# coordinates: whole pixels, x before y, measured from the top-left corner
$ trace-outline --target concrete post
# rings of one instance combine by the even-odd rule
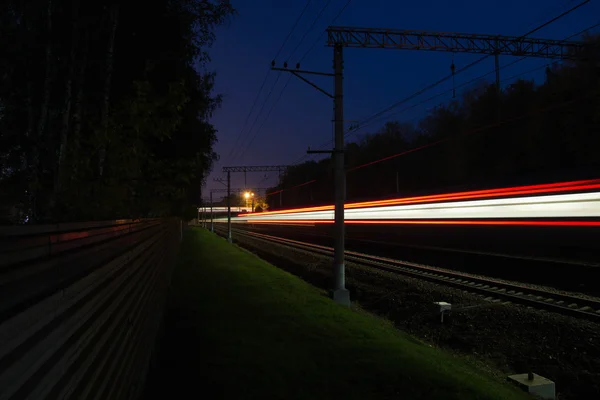
[[[343,102],[343,48],[341,44],[337,44],[334,48],[334,80],[335,136],[334,160],[335,174],[335,209],[334,213],[335,217],[334,232],[334,279],[333,298],[337,303],[349,306],[350,302],[349,292],[345,287],[345,266],[344,262],[345,242],[344,207],[346,193],[345,178],[344,135]]]
[[[214,232],[213,213],[213,205],[212,190],[210,193],[210,228],[211,232]]]
[[[227,174],[227,196],[228,218],[228,237],[227,239],[229,243],[232,243],[231,221],[231,195],[230,197],[231,192],[230,171],[228,171]]]

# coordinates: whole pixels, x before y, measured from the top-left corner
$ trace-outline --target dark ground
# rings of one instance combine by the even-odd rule
[[[533,310],[519,305],[505,305],[486,302],[481,297],[453,289],[418,280],[354,265],[349,262],[347,270],[347,285],[353,297],[362,307],[392,320],[399,329],[414,334],[432,344],[470,356],[482,362],[482,369],[487,363],[502,374],[521,373],[531,371],[556,381],[558,399],[600,398],[600,325],[542,311]],[[271,243],[267,245],[262,241],[234,236],[234,240],[275,265],[299,276],[318,287],[331,288],[331,260]],[[442,326],[436,315],[431,313],[430,304],[435,301],[446,301],[452,303],[455,309],[476,306],[454,313]]]

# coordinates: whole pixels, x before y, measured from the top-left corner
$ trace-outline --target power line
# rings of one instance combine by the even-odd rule
[[[256,104],[269,76],[270,69],[269,67],[261,85],[255,98],[248,114],[245,120],[241,130],[238,134],[234,143],[227,157],[231,157],[242,135],[243,131],[244,131]]]
[[[301,45],[308,34],[313,28],[316,23],[319,19],[325,10],[329,5],[331,2],[331,0],[328,0],[322,8],[315,19],[313,21],[300,40],[290,55],[289,54],[288,60],[292,58],[293,55]]]
[[[374,123],[377,117],[415,97],[447,80],[457,73],[463,72],[467,69],[488,58],[490,55],[486,55],[455,72],[431,84],[417,92],[387,108],[386,109],[371,116],[366,119],[367,123]],[[520,37],[523,38],[530,34],[535,32],[570,13],[589,2],[590,0],[584,1],[557,16],[533,29]],[[583,30],[565,39],[566,40],[572,37],[580,34],[599,25],[600,23]],[[521,58],[500,68],[500,69],[505,68],[518,62],[526,57]],[[305,159],[308,155],[304,155],[297,161],[292,164],[293,165],[297,164]],[[347,135],[351,132],[355,134],[358,129],[362,129],[365,125],[364,124],[354,131],[349,130],[345,135]],[[445,92],[434,96],[424,101],[429,101],[434,98],[448,92]],[[416,105],[404,109],[399,112],[405,111],[406,109],[413,108],[423,103],[422,101]],[[487,73],[480,77],[473,79],[469,82],[479,79],[484,76],[488,75],[494,71]],[[329,142],[323,145],[323,146],[329,144]],[[509,79],[515,78],[514,76]]]
[[[523,29],[529,29],[530,26],[535,27],[542,22],[546,20],[546,18],[557,15],[557,13],[561,12],[565,7],[569,7],[577,0],[563,0],[558,2],[554,7],[550,8],[546,7],[545,9],[549,11],[545,12],[533,21],[525,26]]]
[[[231,157],[235,151],[240,139],[241,138],[250,118],[265,85],[268,79],[271,70],[272,69],[268,68],[262,83],[259,89],[253,102],[249,112],[235,141],[227,157]],[[308,0],[284,41],[277,52],[275,58],[278,56],[296,27],[312,0]]]
[[[456,71],[431,84],[402,100],[391,105],[385,109],[363,120],[359,125],[370,122],[375,118],[380,116],[402,104],[410,100],[426,91],[431,89],[448,80],[460,73],[463,72],[491,56],[488,54],[476,60]],[[586,0],[564,12],[548,21],[529,31],[525,34],[520,36],[520,38],[524,38],[532,33],[537,31],[574,11],[592,0]]]
[[[477,128],[465,133],[466,135],[483,131],[498,126],[525,118],[533,114],[546,112],[563,107],[580,100],[586,97],[567,101],[559,104],[550,106],[545,109],[539,110],[489,125]],[[453,136],[448,138],[442,139],[399,153],[366,163],[348,170],[348,172],[359,169],[395,158],[422,150],[453,139]],[[451,89],[435,95],[418,103],[405,108],[393,114],[395,115],[416,107],[442,95],[450,93],[454,90]],[[562,40],[567,40],[591,30],[592,29],[600,26],[600,21],[576,33],[570,35]],[[501,82],[509,81],[519,76],[547,67],[544,65],[520,73],[504,79]],[[491,71],[461,84],[456,87],[462,87],[493,73],[495,71]],[[287,189],[282,189],[274,193],[276,193],[289,190],[316,182],[319,179],[314,179]],[[523,60],[528,57],[522,57],[501,67],[501,69],[515,64]],[[299,163],[295,162],[292,165]]]
[[[281,76],[281,72],[279,72],[276,77],[275,81],[261,105],[259,112],[257,113],[251,126],[247,133],[246,139],[247,138],[249,134],[250,135],[260,116],[266,104],[279,80]],[[241,151],[244,151],[244,144],[246,140],[245,139],[243,139],[240,145]],[[233,161],[239,158],[237,155],[234,155],[232,161]]]
[[[357,132],[358,130],[370,125],[380,119],[387,112],[417,97],[426,91],[431,89],[452,77],[452,75],[449,75],[425,87],[403,99],[389,106],[385,109],[365,119],[359,123],[359,128],[353,130],[349,129],[345,134],[346,137]],[[403,109],[396,113],[385,116],[387,118],[415,107],[443,94],[448,92],[444,92],[417,104]],[[479,63],[485,59],[485,57],[477,60],[456,71],[456,73],[461,72]],[[332,142],[328,141],[319,147],[326,146]],[[485,74],[484,76],[492,73],[493,71]],[[480,79],[481,77],[475,78]],[[456,87],[462,86],[460,85]]]
[[[494,73],[496,71],[490,71],[488,72],[456,86],[452,89],[446,90],[410,106],[404,108],[400,110],[386,116],[387,119],[392,116],[397,115],[426,103],[434,99],[450,93],[454,92],[454,90],[468,85],[485,77]],[[508,67],[518,62],[523,60],[528,57],[522,57],[512,62],[502,66],[500,69]],[[361,129],[378,121],[374,120],[366,124],[360,126],[360,130]],[[503,82],[520,75],[518,74],[514,76],[500,81]],[[348,136],[357,132],[358,128],[357,130],[348,132],[347,134]]]
[[[297,63],[301,63],[306,57],[314,48],[316,45],[326,33],[324,30],[315,40],[310,47],[303,55]],[[330,23],[329,25],[333,25],[335,22],[341,15],[350,4],[352,0],[348,0],[338,13],[333,19]]]
[[[411,100],[429,90],[450,79],[459,73],[463,72],[476,65],[488,58],[491,55],[485,55],[456,71],[430,84],[424,88],[395,103],[376,113],[364,119],[358,124],[359,128],[346,131],[347,136],[350,132],[354,133],[365,126],[370,125],[386,113],[399,106]],[[573,7],[548,21],[529,31],[525,34],[519,37],[523,38],[535,32],[555,21],[574,11],[592,0],[586,0]],[[501,69],[513,64],[509,64],[499,68]],[[566,40],[578,34],[576,34],[569,37]],[[329,141],[322,146],[329,144]],[[523,56],[519,61],[525,58]],[[488,75],[490,73],[486,73],[484,76]],[[390,116],[389,114],[386,118]]]
[[[302,17],[303,16],[312,0],[308,0],[292,27],[273,59],[276,60],[282,50],[289,39],[291,35],[297,26]]]
[[[371,122],[389,111],[411,100],[425,92],[452,78],[452,74],[444,77],[437,81],[432,83],[416,92],[401,100],[393,104],[360,122],[359,125],[367,124]],[[474,61],[461,68],[456,71],[454,75],[458,73],[462,72],[483,61],[486,57]],[[349,132],[345,133],[348,134]]]
[[[349,171],[361,168],[364,166],[375,164],[388,159],[394,158],[400,155],[411,153],[452,139],[453,138],[448,138],[436,141],[395,155],[386,157],[382,159],[367,163],[362,166],[352,168]],[[484,130],[507,123],[515,121],[526,117],[533,113],[528,113],[509,120],[506,120],[482,127],[480,127],[466,133],[469,134]],[[503,80],[503,81],[507,81],[545,67],[545,65],[519,73]],[[567,102],[552,106],[547,109],[540,110],[535,112],[543,112],[566,105],[567,105],[575,100],[572,100]],[[452,90],[450,90],[432,97],[429,100],[442,94],[446,94]],[[420,103],[402,110],[403,111],[421,104],[425,102]],[[465,83],[463,85],[470,83],[477,79],[481,79],[479,77]],[[509,64],[505,66],[511,65]]]
[[[314,48],[316,45],[326,33],[324,30],[315,40],[307,51],[303,55],[298,62],[299,65]],[[353,0],[348,0],[345,4],[335,16],[328,25],[332,26],[337,20],[343,13]],[[291,164],[292,165],[298,164],[309,156],[305,154]],[[332,137],[333,135],[333,125],[332,127]],[[333,142],[333,138],[332,138],[330,142]],[[323,145],[322,146],[326,145],[327,143]]]
[[[241,153],[239,158],[241,158],[245,153],[252,145],[257,136],[261,132],[262,128],[266,122],[281,98],[291,79],[292,75],[290,74],[286,82],[272,106],[269,110],[266,116],[250,141],[243,149],[242,153]]]
[[[302,37],[288,58],[291,58],[303,42],[307,35],[313,28],[316,23],[320,18],[331,2],[331,0],[328,0],[322,8]],[[292,32],[295,28],[309,5],[311,0],[309,0],[302,11],[284,42],[277,53],[275,58],[277,58],[283,47],[289,38]],[[277,82],[276,81],[269,93],[265,99],[258,115],[248,133],[249,135],[257,120],[270,96],[270,94],[273,90]],[[246,150],[249,146],[244,146],[242,141],[242,153],[240,157],[244,154]],[[279,99],[287,86],[287,81],[284,88],[280,94]],[[252,142],[260,130],[260,127],[251,141]],[[265,118],[261,126],[266,122]],[[275,101],[273,108],[274,107],[278,100]],[[340,12],[338,16],[342,13]],[[279,74],[278,77],[279,80]]]
[[[565,40],[567,40],[579,35],[580,35],[596,27],[600,26],[600,22],[597,23],[583,30],[569,36],[570,37],[565,38]]]
[[[345,133],[345,137],[346,137],[367,126],[375,122],[383,115],[389,111],[417,97],[428,90],[429,90],[444,82],[452,77],[452,75],[449,75],[423,88],[418,91],[378,112],[375,114],[368,117],[359,123],[359,127],[355,130],[349,130]],[[476,60],[455,72],[455,73],[459,73],[479,63],[484,60],[488,56]],[[329,141],[318,147],[326,146],[331,143],[331,141]],[[400,111],[404,111],[404,109]],[[386,116],[389,117],[390,115]]]
[[[546,22],[539,26],[531,30],[525,34],[521,36],[522,38],[528,36],[533,33],[545,27],[559,19],[565,16],[591,1],[592,0],[586,0],[582,2],[573,7],[559,15]]]
[[[538,114],[544,113],[567,106],[590,97],[590,95],[574,99],[572,99],[567,101],[552,105],[540,110],[535,110],[509,119],[478,127],[464,133],[464,135],[469,135],[481,132],[509,123],[513,122]],[[450,136],[445,138],[436,140],[436,141],[410,149],[366,163],[360,165],[347,170],[347,173],[360,169],[406,155],[420,151],[457,138],[456,136]],[[299,187],[314,183],[320,179],[313,179],[311,180],[287,189],[282,189],[277,192],[290,190]]]
[[[412,106],[407,107],[397,112],[387,115],[386,118],[396,115],[413,108],[446,94],[453,92],[456,89],[468,85],[489,75],[494,73],[496,71],[490,71],[456,86],[452,89],[439,93],[420,102]],[[600,25],[600,22],[571,35],[570,35],[562,40],[568,40],[592,29]],[[527,59],[528,58],[524,56],[504,65],[499,68],[501,70]],[[503,82],[508,81],[516,77],[545,67],[544,65],[540,67],[537,67],[532,70],[527,71],[502,80],[500,81]],[[361,124],[359,130],[378,121],[376,120],[372,120],[365,124]],[[353,131],[349,131],[346,135],[355,134],[358,129]]]

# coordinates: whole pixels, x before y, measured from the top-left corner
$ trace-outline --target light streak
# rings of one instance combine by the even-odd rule
[[[384,200],[350,203],[345,205],[346,210],[369,207],[379,207],[395,205],[437,202],[445,202],[461,200],[480,199],[494,197],[504,197],[520,195],[543,194],[559,193],[561,192],[600,189],[600,180],[596,179],[594,180],[584,180],[558,183],[522,186],[507,188],[460,192],[455,193],[410,197]],[[332,204],[327,206],[311,207],[255,213],[252,216],[256,218],[269,215],[288,215],[294,213],[302,213],[318,211],[326,211],[333,210]],[[244,217],[250,214],[240,214],[239,217]]]
[[[584,180],[578,181],[497,189],[483,190],[365,202],[346,204],[345,223],[349,224],[396,225],[492,225],[553,226],[600,226],[600,180]],[[333,206],[322,206],[249,214],[242,214],[232,219],[234,223],[299,225],[332,224],[334,219]]]
[[[502,226],[576,226],[581,227],[588,226],[600,226],[600,221],[555,220],[460,220],[348,220],[344,223],[351,225],[355,224],[366,225],[479,225]],[[258,220],[247,222],[251,224],[269,224],[286,225],[313,226],[319,224],[333,224],[333,220],[302,220],[302,222],[292,222],[288,220]]]

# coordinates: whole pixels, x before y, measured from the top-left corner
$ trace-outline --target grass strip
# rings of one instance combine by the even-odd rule
[[[190,229],[185,235],[172,282],[165,322],[165,331],[158,348],[158,368],[152,369],[146,397],[193,398],[201,397],[237,399],[333,399],[522,399],[530,398],[517,389],[478,370],[463,359],[432,347],[396,329],[387,321],[361,311],[351,310],[333,303],[323,291],[202,229]]]

